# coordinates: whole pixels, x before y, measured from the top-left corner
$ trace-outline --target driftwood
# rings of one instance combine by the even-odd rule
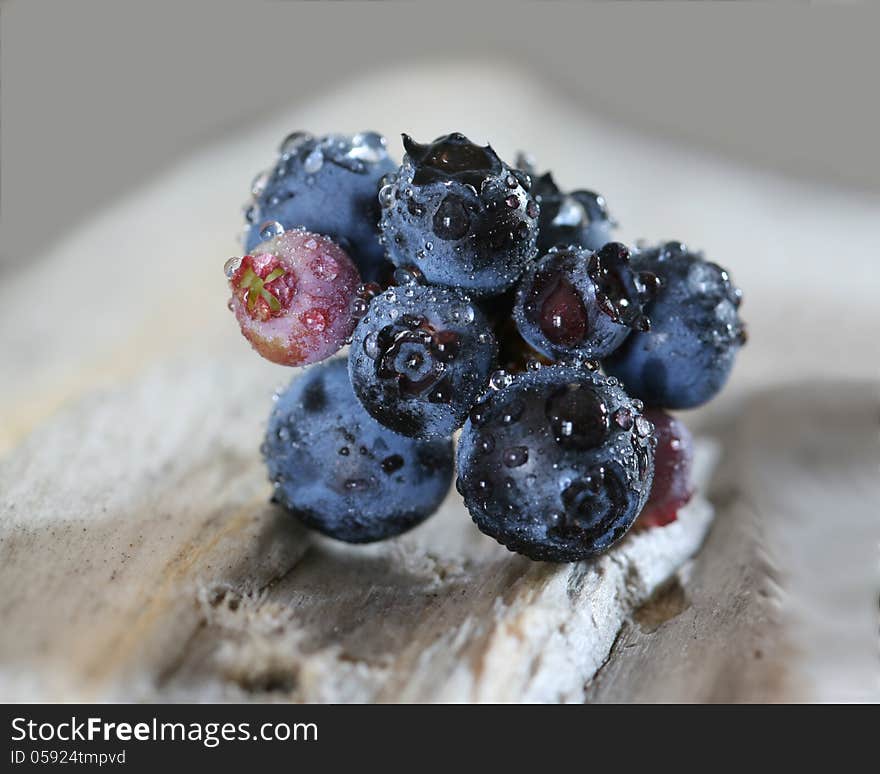
[[[854,541],[868,540],[866,513],[841,514],[833,526],[797,524],[804,501],[825,497],[831,513],[842,473],[854,488],[870,485],[870,402],[859,388],[839,388],[849,408],[842,413],[823,396],[764,396],[745,411],[746,421],[717,427],[729,452],[711,493],[720,510],[713,527],[711,509],[701,495],[673,526],[631,534],[605,557],[576,565],[540,565],[511,554],[475,530],[453,492],[436,518],[401,539],[370,547],[347,547],[312,535],[267,501],[268,489],[257,453],[259,418],[234,382],[211,404],[180,397],[201,394],[225,376],[215,365],[182,366],[158,370],[129,388],[84,398],[27,440],[0,467],[0,487],[6,496],[0,562],[3,632],[0,643],[6,698],[189,700],[412,701],[787,700],[875,697],[876,685],[864,681],[862,667],[871,663],[870,633],[847,628],[852,597],[869,594],[871,564],[845,569],[821,541],[823,530],[855,529]],[[719,447],[700,442],[697,475],[703,493]],[[829,437],[829,422],[846,433],[822,455],[814,456],[815,437]],[[865,452],[861,469],[843,470],[858,451]],[[812,425],[802,422],[803,411],[829,419]],[[824,615],[837,616],[838,628],[829,631]]]
[[[699,548],[712,516],[705,500],[697,498],[674,526],[628,536],[620,546],[597,561],[572,565],[544,565],[513,555],[477,531],[453,491],[437,517],[403,538],[370,547],[348,547],[311,535],[267,500],[270,490],[257,450],[261,423],[232,384],[211,402],[181,400],[180,395],[203,395],[224,376],[215,366],[160,370],[129,388],[88,399],[59,416],[46,431],[31,437],[3,467],[0,485],[15,505],[6,516],[1,573],[4,598],[3,660],[14,689],[60,698],[284,699],[314,701],[581,700],[584,685],[607,658],[622,623]],[[699,478],[706,481],[713,459],[712,447],[703,446]],[[238,430],[225,427],[230,416],[242,418]]]

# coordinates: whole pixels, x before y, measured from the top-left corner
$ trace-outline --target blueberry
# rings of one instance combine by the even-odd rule
[[[644,527],[664,526],[676,520],[680,509],[690,501],[693,491],[691,476],[693,461],[693,439],[686,426],[679,420],[659,409],[648,409],[644,415],[654,426],[654,432],[657,442],[655,449],[655,471],[650,496],[637,521],[637,526]]]
[[[609,243],[593,254],[573,246],[561,249],[553,248],[527,272],[519,286],[514,307],[514,319],[521,335],[535,349],[553,360],[577,358],[590,360],[605,357],[621,345],[632,329],[645,329],[651,324],[642,310],[655,291],[656,279],[652,274],[635,272],[629,261],[629,251],[623,244]]]
[[[509,548],[533,559],[552,561],[577,561],[607,549],[627,531],[644,505],[650,491],[653,472],[652,425],[640,413],[641,405],[628,397],[615,380],[581,366],[555,365],[518,375],[513,381],[475,406],[463,429],[458,448],[458,488],[478,528]]]
[[[470,299],[459,290],[422,285],[412,282],[387,290],[373,299],[366,314],[356,327],[349,354],[349,368],[354,391],[367,411],[385,426],[403,435],[421,438],[449,435],[462,425],[470,409],[486,385],[496,359],[496,342],[484,315]]]
[[[430,283],[463,288],[475,296],[500,294],[512,286],[535,254],[539,210],[534,198],[528,193],[529,177],[507,166],[489,146],[478,146],[460,134],[449,134],[427,145],[418,144],[404,134],[405,157],[400,169],[381,190],[379,197],[382,207],[380,226],[389,257],[398,268],[415,264]]]
[[[299,227],[332,237],[348,252],[366,282],[379,280],[386,264],[378,233],[379,208],[377,198],[380,178],[397,168],[387,153],[384,137],[371,131],[350,136],[332,135],[317,138],[302,132],[295,132],[282,143],[279,158],[274,168],[256,179],[253,188],[253,201],[246,205],[245,214],[247,225],[245,247],[248,251],[264,240],[261,231],[265,223],[278,222],[285,229]]]
[[[639,271],[651,272],[660,278],[661,283],[655,299],[648,304],[645,311],[651,321],[651,330],[632,334],[603,364],[606,371],[618,377],[630,392],[650,406],[673,409],[693,408],[710,400],[725,384],[740,346],[745,342],[745,328],[737,313],[742,293],[732,285],[728,273],[718,265],[706,261],[701,254],[692,252],[680,243],[671,242],[661,246],[640,251],[633,256],[632,263]]]
[[[577,190],[570,193],[561,192],[549,172],[533,179],[532,193],[540,208],[538,248],[540,254],[547,252],[551,247],[575,245],[590,251],[597,250],[611,239],[611,234],[616,224],[608,212],[604,197],[589,190]]]
[[[437,510],[450,487],[453,465],[452,441],[448,438],[425,441],[408,440],[385,429],[368,416],[353,395],[344,358],[336,359],[309,368],[281,394],[269,419],[263,454],[275,490],[274,499],[309,527],[337,539],[356,544],[390,538],[416,526]]]

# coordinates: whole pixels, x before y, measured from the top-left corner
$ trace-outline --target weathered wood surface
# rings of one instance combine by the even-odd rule
[[[372,77],[207,150],[105,212],[42,257],[25,256],[0,278],[0,687],[5,698],[442,700],[837,699],[876,697],[877,471],[876,351],[876,199],[784,181],[622,133],[521,74],[483,68],[492,93],[470,94],[459,85],[474,74],[468,67],[382,76],[383,89],[414,105],[430,79],[433,105],[397,121],[375,95]],[[684,561],[699,547],[710,514],[701,502],[674,528],[631,538],[597,565],[553,568],[515,558],[475,531],[451,499],[435,519],[402,539],[374,548],[350,549],[312,538],[266,504],[267,489],[256,450],[272,392],[290,373],[259,361],[239,338],[226,307],[221,263],[236,250],[231,234],[241,190],[290,128],[410,130],[420,137],[448,129],[450,105],[462,116],[460,129],[491,141],[505,156],[524,146],[564,172],[561,182],[602,189],[625,227],[622,238],[679,236],[710,250],[744,288],[751,340],[722,399],[709,411],[688,416],[699,435],[719,440],[722,453],[711,495],[718,513],[704,548],[693,562]],[[829,227],[845,238],[847,270],[828,276]],[[529,105],[528,115],[556,115],[554,143],[547,143],[545,122],[509,122],[509,105]],[[862,380],[843,393],[826,378]],[[617,626],[638,608],[615,640]]]
[[[17,690],[65,698],[285,699],[314,701],[377,700],[580,700],[585,682],[605,660],[623,620],[698,549],[712,514],[705,501],[696,500],[678,525],[629,537],[621,547],[594,563],[566,566],[536,564],[510,553],[475,530],[454,491],[436,518],[401,539],[370,547],[347,547],[313,536],[267,502],[271,490],[256,451],[265,403],[251,401],[242,382],[207,363],[160,370],[122,390],[105,392],[70,408],[33,436],[1,467],[0,486],[9,498],[0,570],[4,590],[2,662],[17,667],[7,678]],[[203,396],[222,381],[225,389],[209,402],[185,396]],[[701,478],[707,478],[713,451],[701,452]]]
[[[609,663],[587,688],[586,699],[594,701],[880,701],[880,666],[877,661],[878,539],[880,535],[880,435],[877,391],[872,385],[846,383],[794,384],[757,395],[714,429],[726,453],[710,495],[719,512],[701,553],[679,575],[679,579],[634,616],[621,632]]]

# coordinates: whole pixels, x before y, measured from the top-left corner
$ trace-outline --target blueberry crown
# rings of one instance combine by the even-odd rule
[[[490,145],[478,146],[460,133],[453,133],[437,138],[432,144],[419,144],[406,134],[402,135],[405,150],[415,169],[413,184],[420,185],[440,181],[455,180],[471,186],[479,191],[482,184],[487,178],[501,172],[504,165]]]

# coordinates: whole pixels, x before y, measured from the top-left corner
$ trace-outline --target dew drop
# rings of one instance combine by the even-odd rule
[[[307,328],[314,331],[321,332],[325,330],[328,322],[326,314],[322,311],[317,309],[309,309],[303,314],[302,321]]]
[[[489,386],[494,390],[500,390],[510,385],[513,381],[513,376],[504,370],[497,370],[490,375]]]
[[[403,286],[409,286],[418,284],[418,276],[416,272],[407,267],[399,267],[394,272],[394,279],[397,284]]]
[[[298,151],[300,148],[314,140],[313,136],[307,132],[301,131],[296,131],[289,134],[282,142],[279,148],[279,152],[282,157],[288,158]]]
[[[339,270],[338,262],[330,256],[326,254],[322,254],[318,258],[311,266],[315,277],[324,281],[332,281],[338,276]]]
[[[450,195],[442,201],[433,218],[433,231],[438,238],[447,241],[455,241],[464,237],[470,229],[470,218],[462,201],[457,197]]]
[[[282,224],[277,221],[267,221],[262,223],[259,230],[259,236],[262,241],[267,241],[283,234],[285,229]]]
[[[364,352],[371,360],[376,360],[381,356],[382,352],[379,342],[379,333],[376,331],[372,331],[364,338],[363,347]]]
[[[387,156],[386,141],[383,136],[375,132],[362,132],[354,135],[351,140],[351,144],[346,154],[349,158],[369,163],[377,163]]]
[[[387,209],[391,207],[394,201],[394,186],[390,183],[382,186],[378,193],[378,197],[380,204],[380,206]]]
[[[261,196],[265,189],[269,179],[269,171],[261,171],[253,179],[251,185],[251,192],[254,197],[258,197]]]
[[[234,256],[227,260],[224,265],[224,273],[227,278],[231,279],[240,267],[243,258]]]
[[[516,468],[525,464],[528,460],[528,449],[524,446],[515,446],[507,449],[503,452],[502,459],[505,466],[509,468]]]
[[[632,428],[633,424],[633,414],[627,407],[622,407],[613,413],[613,418],[615,423],[624,430],[628,430]]]
[[[381,465],[383,472],[389,475],[392,474],[402,468],[404,464],[404,460],[402,456],[397,454],[394,454],[382,460]]]
[[[317,147],[313,150],[312,150],[303,162],[303,170],[309,175],[316,174],[322,168],[324,161],[324,155],[321,147]]]

